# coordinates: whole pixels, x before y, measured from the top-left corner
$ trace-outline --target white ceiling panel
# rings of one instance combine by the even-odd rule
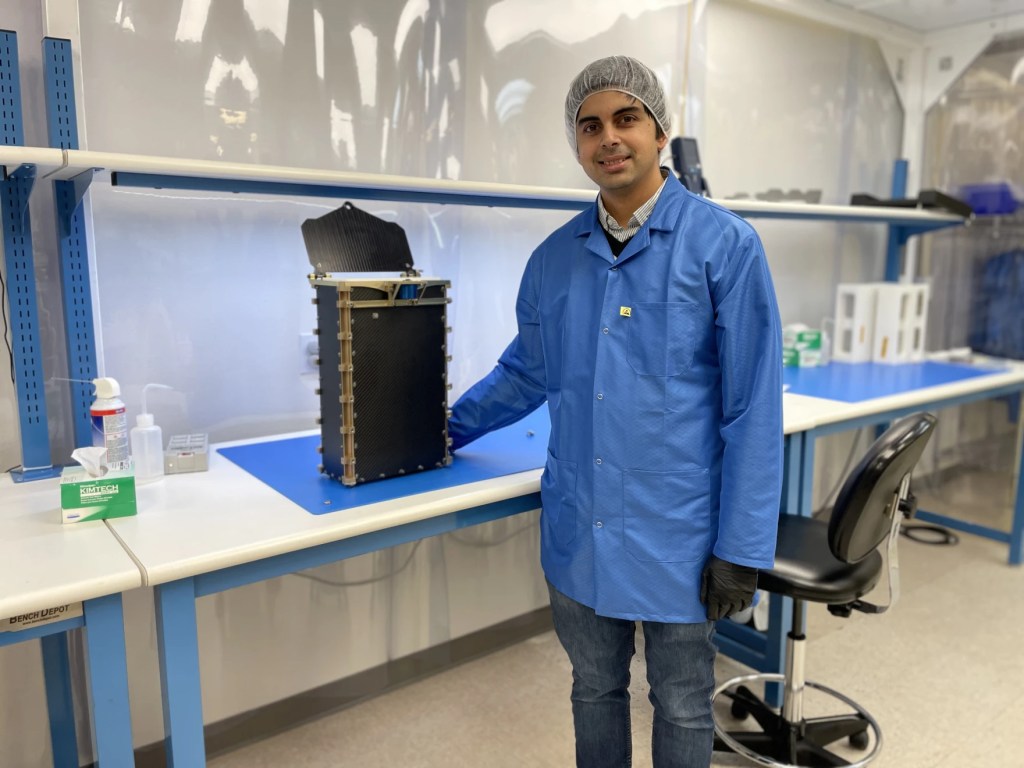
[[[1024,14],[1024,0],[827,0],[827,2],[850,9],[921,32],[928,32],[1018,14]]]

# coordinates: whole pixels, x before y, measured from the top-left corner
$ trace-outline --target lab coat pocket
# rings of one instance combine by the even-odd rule
[[[694,352],[693,316],[697,309],[695,304],[686,302],[668,303],[639,303],[633,306],[628,321],[628,334],[627,355],[630,366],[640,375],[661,376],[677,376],[690,368]]]
[[[572,542],[576,535],[576,495],[577,463],[557,459],[548,451],[545,470],[541,478],[542,516],[545,525],[550,531],[557,542],[564,545]]]
[[[626,470],[623,475],[624,527],[623,531],[625,548],[635,560],[647,562],[689,562],[706,557],[711,545],[710,483],[708,469],[695,469],[667,472],[640,470]]]

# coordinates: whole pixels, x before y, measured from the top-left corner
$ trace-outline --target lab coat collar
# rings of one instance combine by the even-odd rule
[[[670,174],[650,216],[643,226],[630,240],[626,247],[617,259],[613,256],[604,230],[598,220],[598,207],[596,197],[594,203],[582,216],[578,217],[574,236],[587,239],[585,246],[588,250],[609,263],[620,264],[639,253],[650,244],[650,230],[670,232],[678,221],[680,207],[687,203],[687,194],[682,185],[674,175]]]

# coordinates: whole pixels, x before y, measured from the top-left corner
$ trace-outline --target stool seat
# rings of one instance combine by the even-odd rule
[[[824,604],[841,604],[851,602],[869,592],[878,582],[882,572],[883,558],[876,549],[857,563],[846,563],[838,559],[831,553],[828,542],[828,523],[806,517],[783,514],[780,518],[774,568],[758,572],[758,587],[772,593]]]

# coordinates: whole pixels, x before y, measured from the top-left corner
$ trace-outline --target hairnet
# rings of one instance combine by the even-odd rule
[[[667,136],[671,123],[664,90],[655,73],[640,61],[627,56],[612,56],[594,61],[582,70],[571,83],[565,102],[565,126],[568,141],[573,150],[577,150],[575,124],[582,104],[592,94],[611,90],[623,92],[638,99],[647,107],[662,130]]]

